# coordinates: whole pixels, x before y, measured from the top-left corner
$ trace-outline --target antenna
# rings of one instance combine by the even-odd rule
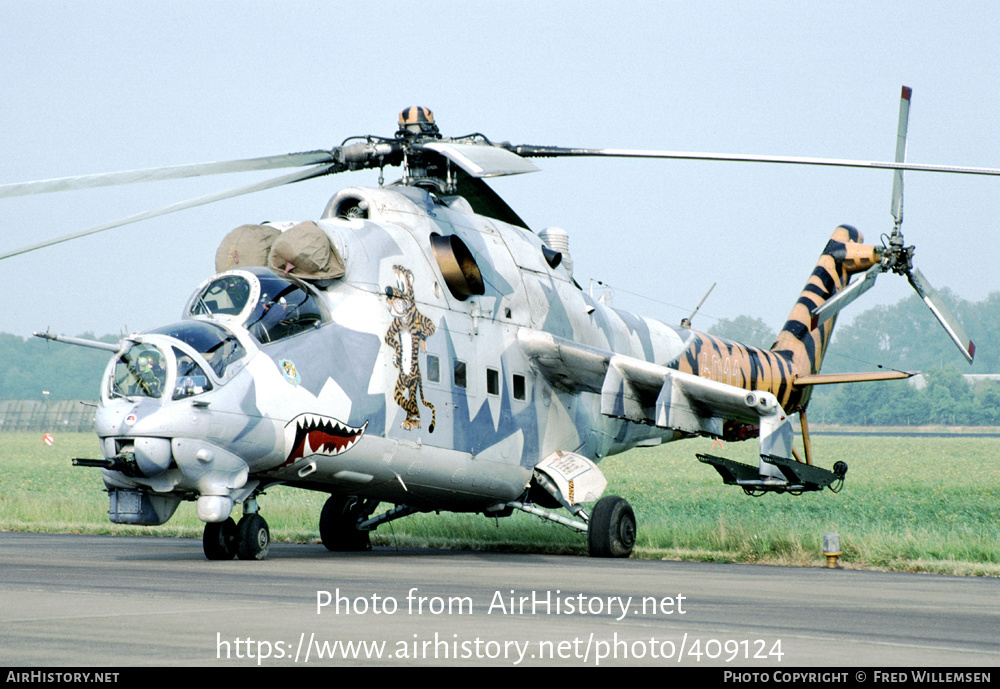
[[[716,285],[718,283],[713,283],[713,284],[700,301],[690,316],[681,320],[681,327],[690,328],[693,319]]]

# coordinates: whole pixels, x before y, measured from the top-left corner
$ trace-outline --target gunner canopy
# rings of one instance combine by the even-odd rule
[[[186,321],[181,323],[155,329],[146,333],[124,350],[115,361],[107,390],[109,396],[162,398],[169,389],[171,399],[180,399],[213,390],[212,378],[206,373],[206,367],[214,373],[217,379],[222,380],[231,366],[246,356],[246,350],[232,333],[217,325],[202,321]],[[144,340],[147,335],[165,336],[179,342],[173,344],[158,337],[149,341]]]

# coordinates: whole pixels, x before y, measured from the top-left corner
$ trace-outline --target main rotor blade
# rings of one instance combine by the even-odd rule
[[[1000,176],[1000,169],[920,164],[910,163],[786,156],[772,156],[743,154],[621,149],[585,149],[519,145],[508,148],[522,157],[600,157],[646,158],[747,162],[863,168],[939,172],[980,175]]]
[[[249,171],[309,166],[335,161],[331,151],[313,151],[249,159],[194,164],[96,174],[0,185],[0,198],[127,184]]]
[[[480,178],[512,175],[539,171],[535,165],[503,148],[486,145],[435,141],[422,144],[418,148],[434,151],[457,165],[472,177]]]
[[[321,166],[299,171],[273,179],[173,204],[168,206],[134,215],[115,221],[7,252],[0,255],[0,260],[86,236],[129,224],[180,211],[186,209],[301,181],[331,173],[333,166]]]
[[[948,308],[930,284],[918,269],[913,268],[907,274],[910,283],[914,288],[947,332],[949,336],[962,352],[969,363],[973,362],[975,351],[975,345],[968,337],[958,320]]]

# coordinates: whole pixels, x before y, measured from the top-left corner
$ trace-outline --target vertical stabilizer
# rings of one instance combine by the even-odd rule
[[[813,314],[816,309],[846,287],[852,275],[867,270],[880,262],[876,247],[863,244],[863,238],[860,232],[851,226],[844,225],[837,228],[826,246],[771,350],[791,360],[793,370],[802,375],[818,373],[836,318],[830,318],[813,328]]]

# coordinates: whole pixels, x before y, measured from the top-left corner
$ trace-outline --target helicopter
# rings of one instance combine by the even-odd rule
[[[999,169],[915,165],[904,160],[911,89],[903,88],[894,162],[610,149],[584,149],[495,143],[482,134],[445,138],[427,107],[403,109],[395,136],[353,136],[331,150],[1,185],[0,197],[252,170],[304,168],[275,179],[188,201],[0,254],[2,259],[178,210],[324,175],[378,168],[379,187],[346,187],[332,196],[319,220],[241,225],[223,238],[216,254],[216,273],[197,286],[176,323],[125,336],[115,344],[42,333],[40,337],[109,351],[95,421],[102,457],[73,459],[75,466],[101,468],[112,522],[152,526],[168,522],[181,502],[192,500],[204,524],[203,549],[208,560],[267,558],[271,534],[257,499],[271,486],[284,485],[329,494],[318,520],[321,542],[331,551],[370,550],[372,530],[417,512],[446,511],[501,518],[519,509],[585,534],[591,557],[629,557],[636,544],[636,514],[624,496],[608,495],[599,460],[629,449],[700,436],[726,440],[758,439],[761,460],[757,466],[699,453],[725,482],[753,495],[842,489],[848,468],[841,460],[828,470],[814,464],[806,411],[814,385],[908,378],[908,371],[824,375],[820,369],[838,313],[888,272],[905,275],[970,364],[976,347],[919,270],[901,233],[903,170],[998,175]],[[892,231],[876,246],[846,224],[834,229],[774,345],[766,350],[698,332],[686,318],[678,326],[618,310],[581,288],[573,276],[567,233],[553,227],[536,233],[485,183],[487,178],[538,171],[531,159],[574,156],[690,159],[875,168],[893,170]],[[402,179],[385,185],[384,168],[401,167]],[[793,445],[795,416],[801,428],[802,454]]]

